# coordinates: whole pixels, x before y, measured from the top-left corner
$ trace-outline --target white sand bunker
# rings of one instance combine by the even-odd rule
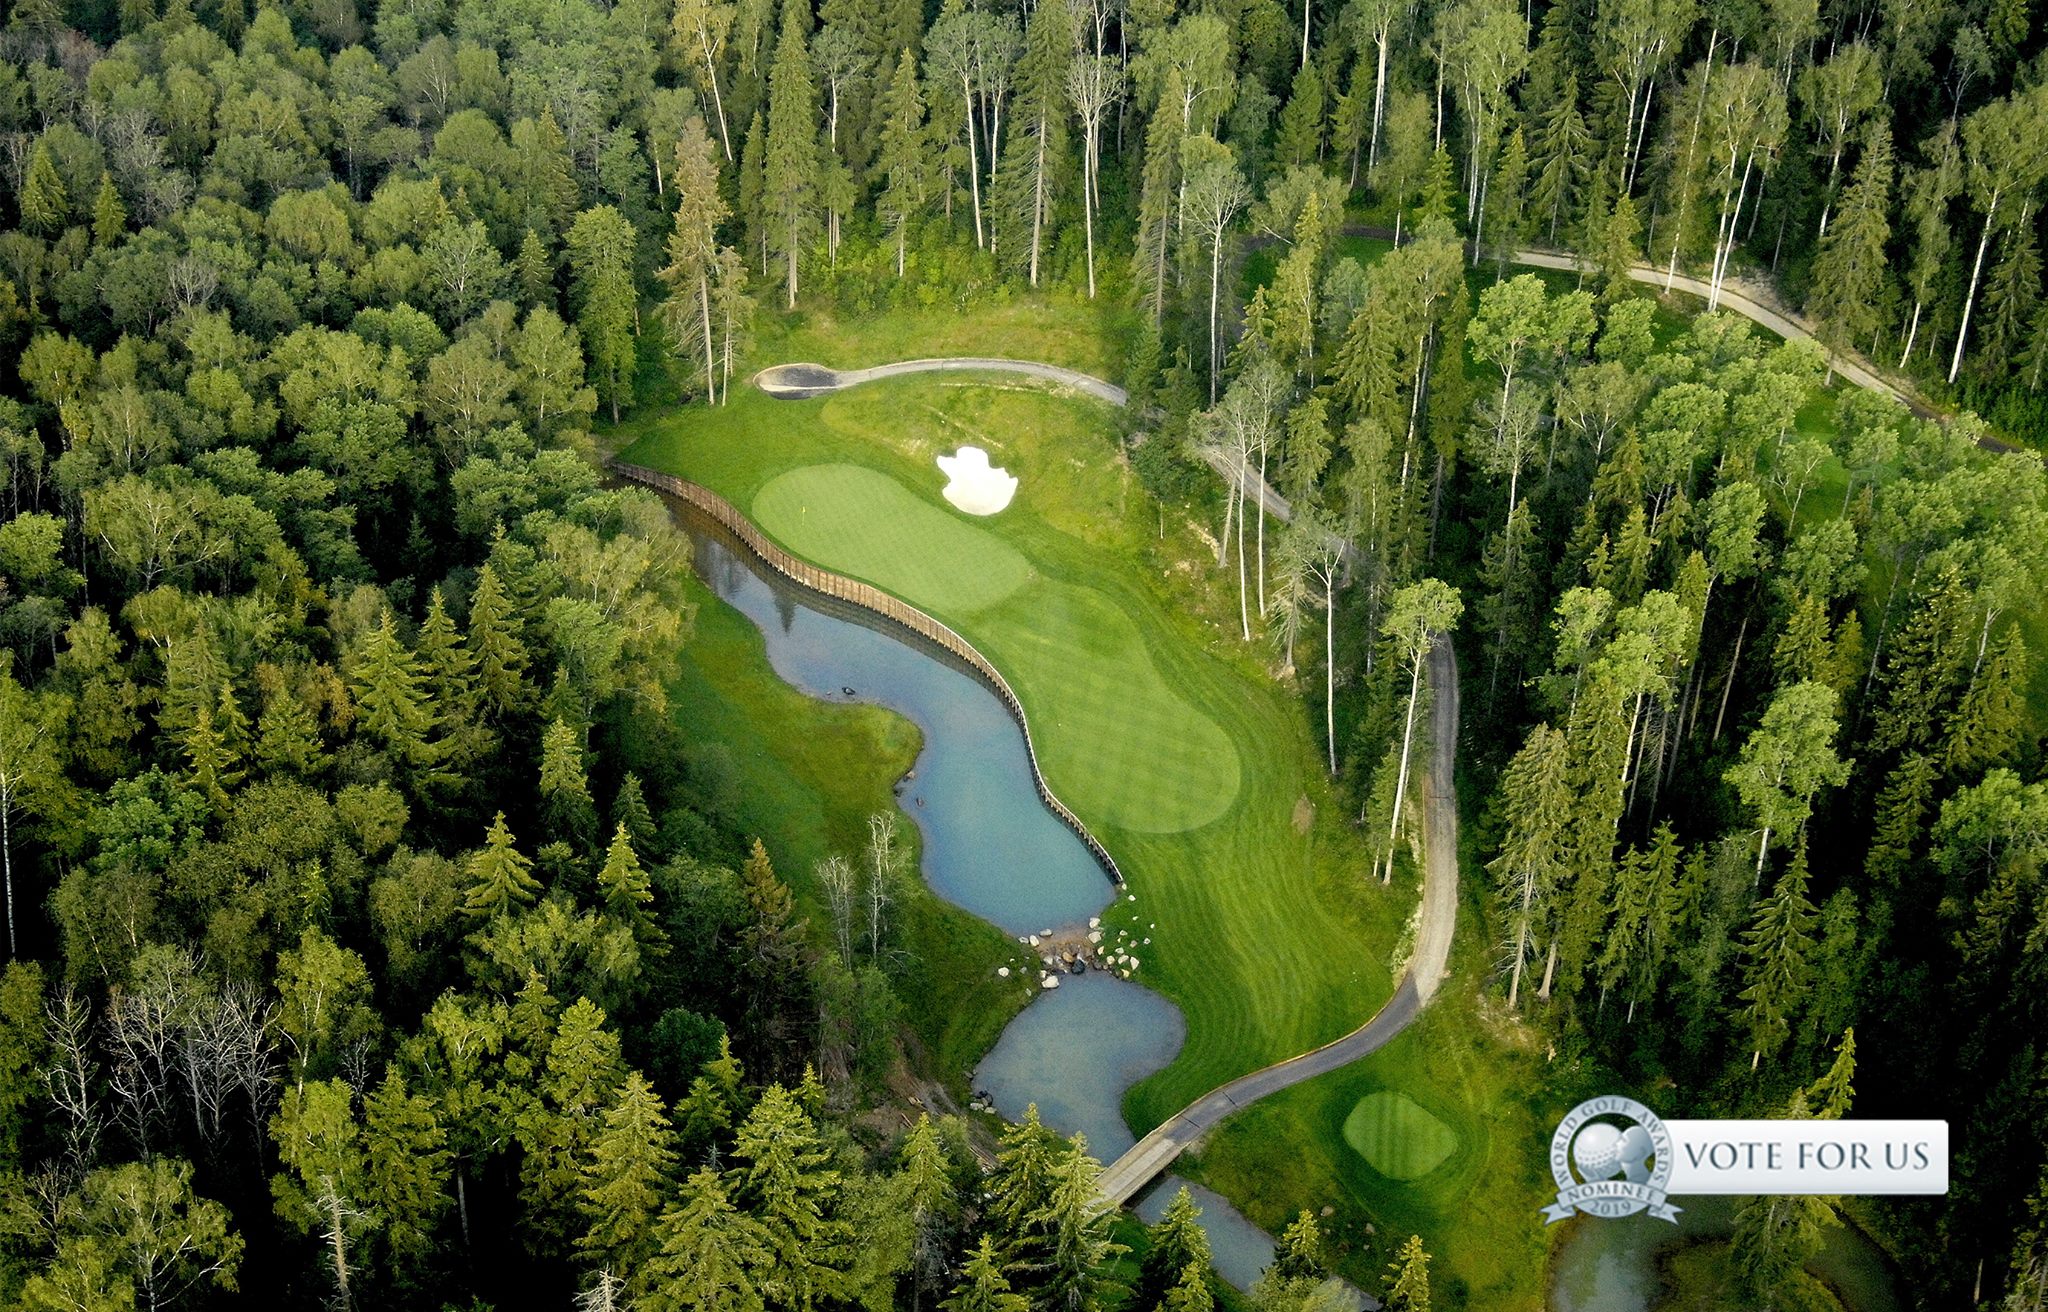
[[[974,445],[963,445],[953,456],[937,456],[936,463],[949,480],[942,493],[952,505],[966,513],[981,516],[993,515],[1005,509],[1012,500],[1019,480],[1002,468],[990,466],[987,452]]]

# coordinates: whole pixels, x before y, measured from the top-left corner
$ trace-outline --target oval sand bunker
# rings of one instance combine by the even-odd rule
[[[1002,468],[990,466],[987,452],[974,445],[964,445],[952,456],[937,456],[936,463],[949,480],[942,493],[949,503],[965,513],[981,516],[993,515],[1006,508],[1015,494],[1019,480]]]

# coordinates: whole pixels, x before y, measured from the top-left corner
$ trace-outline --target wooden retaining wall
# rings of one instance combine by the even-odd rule
[[[807,590],[851,604],[896,623],[953,656],[972,671],[994,691],[1022,730],[1034,786],[1044,805],[1076,834],[1117,886],[1125,882],[1114,859],[1075,814],[1048,787],[1039,764],[1027,717],[1017,695],[997,668],[956,631],[921,610],[866,583],[827,571],[796,557],[767,538],[739,509],[713,491],[682,478],[615,460],[610,466],[618,475],[674,497],[710,517],[774,571]]]

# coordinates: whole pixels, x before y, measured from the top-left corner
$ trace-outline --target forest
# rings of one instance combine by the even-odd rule
[[[1484,870],[1497,1006],[1588,1078],[1663,1089],[1665,1115],[1843,1115],[1946,1116],[1958,1147],[1950,1196],[1862,1208],[1926,1307],[2040,1308],[2048,1297],[2048,785],[2040,781],[2048,511],[2040,195],[2048,176],[2048,48],[2024,0],[1304,0],[822,0],[97,0],[12,0],[0,36],[0,839],[9,955],[0,990],[0,1299],[34,1309],[401,1305],[1203,1312],[1225,1300],[1185,1202],[1148,1232],[1099,1212],[1088,1152],[1029,1119],[993,1144],[951,1116],[877,1127],[901,1043],[902,953],[854,952],[739,827],[668,679],[691,630],[687,543],[658,499],[602,477],[603,433],[636,407],[719,404],[750,368],[754,332],[793,313],[956,310],[1034,296],[1117,307],[1135,472],[1164,508],[1222,526],[1214,585],[1301,695],[1386,882],[1412,862],[1410,750],[1429,646],[1454,632],[1468,685],[1463,787]],[[1815,1307],[1803,1266],[1836,1203],[1774,1199],[1741,1210],[1736,1241],[1746,1306]],[[1320,1305],[1321,1237],[1305,1212],[1251,1300],[1265,1312]],[[1803,312],[1819,340],[1781,343],[1717,307],[1725,291]],[[1427,1234],[1403,1247],[1382,1293],[1405,1312],[1429,1308]],[[1296,511],[1284,526],[1209,474],[1205,454],[1269,479]],[[1681,316],[1630,274],[1639,265],[1704,290]],[[1911,405],[1838,379],[1842,359],[1895,376]],[[1576,273],[1515,272],[1526,248],[1576,253]]]

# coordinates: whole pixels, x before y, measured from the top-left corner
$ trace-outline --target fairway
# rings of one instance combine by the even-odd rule
[[[1368,878],[1360,840],[1330,790],[1320,748],[1295,690],[1272,679],[1273,651],[1239,638],[1235,570],[1220,569],[1201,525],[1158,516],[1125,460],[1113,406],[1028,380],[924,375],[881,380],[824,399],[783,401],[735,387],[730,404],[649,414],[621,459],[691,478],[759,516],[775,539],[829,569],[860,573],[960,631],[1004,673],[1026,708],[1047,782],[1113,852],[1135,897],[1104,912],[1105,928],[1126,928],[1143,951],[1141,982],[1172,997],[1186,1016],[1189,1037],[1178,1059],[1126,1095],[1126,1119],[1141,1133],[1217,1083],[1331,1040],[1365,1020],[1389,993],[1388,955],[1413,904],[1413,889],[1387,890]],[[1022,483],[1018,497],[1000,516],[973,521],[943,504],[933,458],[965,442],[987,446]],[[855,368],[879,358],[767,341],[756,360],[810,358]],[[994,549],[1014,553],[1028,568],[1022,584],[991,583],[986,566]],[[824,530],[803,523],[828,500],[842,504]],[[896,355],[938,354],[950,341],[937,335]]]
[[[1457,1132],[1404,1093],[1382,1090],[1360,1097],[1343,1125],[1345,1141],[1376,1171],[1388,1178],[1405,1182],[1419,1179],[1436,1169],[1458,1146]]]
[[[757,523],[792,552],[936,610],[964,613],[980,611],[1012,594],[1031,577],[1031,567],[1016,550],[953,513],[916,498],[894,479],[857,465],[833,464],[796,468],[774,478],[755,495],[751,513]]]

